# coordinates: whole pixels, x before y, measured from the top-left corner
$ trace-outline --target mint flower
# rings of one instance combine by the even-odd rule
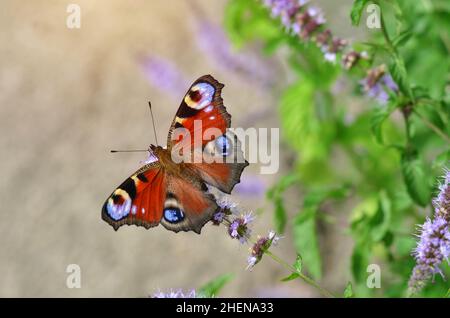
[[[361,58],[362,59],[366,59],[369,57],[368,56],[367,52],[363,51],[364,52],[349,51],[343,56],[342,60],[342,64],[344,68],[344,69],[349,70],[355,66]]]
[[[440,187],[440,192],[434,201],[435,209],[435,215],[434,219],[427,219],[425,223],[420,227],[419,242],[413,253],[416,260],[416,265],[413,270],[408,284],[409,290],[409,294],[412,295],[420,291],[430,279],[434,279],[435,275],[439,274],[444,277],[440,266],[443,261],[449,262],[450,248],[449,216],[448,203],[450,191],[450,174],[447,169],[444,182]]]
[[[323,26],[326,22],[324,15],[320,8],[313,6],[308,6],[308,1],[304,0],[264,0],[263,5],[271,10],[271,16],[275,18],[280,17],[282,23],[285,27],[287,31],[300,38],[301,40],[315,42],[318,47],[322,50],[325,60],[335,63],[337,54],[342,52],[344,48],[348,45],[348,41],[334,36],[329,29],[323,30]]]
[[[450,171],[446,168],[443,182],[439,186],[439,192],[433,202],[435,209],[435,214],[443,218],[448,222],[450,222]]]
[[[250,225],[254,220],[254,218],[251,213],[244,214],[239,217],[237,217],[232,221],[231,222],[228,227],[228,232],[231,238],[237,239],[243,244],[247,242],[251,234],[251,230]]]
[[[165,293],[160,291],[154,294],[153,295],[151,298],[199,298],[197,292],[193,289],[185,293],[180,289],[176,290],[170,290],[169,292]]]
[[[389,98],[389,92],[398,92],[398,85],[394,81],[389,73],[386,73],[386,68],[384,64],[379,66],[371,69],[367,72],[367,76],[361,82],[363,89],[368,96],[376,99],[382,104],[386,104]]]
[[[247,262],[248,264],[247,269],[251,270],[257,263],[259,263],[262,258],[264,254],[272,245],[276,245],[278,242],[280,238],[274,231],[270,231],[268,235],[265,237],[258,237],[257,242],[254,244],[250,250],[250,255],[248,258]]]
[[[219,225],[225,220],[227,216],[229,216],[233,214],[238,215],[238,213],[237,204],[229,199],[228,197],[224,196],[217,200],[217,203],[219,207],[218,209],[213,216],[211,220],[211,222],[215,225]]]

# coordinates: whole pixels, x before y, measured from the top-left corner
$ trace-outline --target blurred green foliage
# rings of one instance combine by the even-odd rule
[[[317,280],[322,276],[323,266],[317,228],[323,203],[331,200],[348,201],[353,207],[349,214],[349,231],[354,241],[349,271],[353,278],[353,283],[342,282],[343,297],[364,296],[404,297],[414,261],[411,252],[415,245],[415,224],[423,224],[426,213],[430,213],[432,195],[436,193],[437,179],[450,159],[450,58],[450,2],[433,0],[415,1],[405,0],[377,1],[355,0],[349,16],[353,25],[364,29],[365,6],[371,2],[381,6],[383,30],[367,32],[369,40],[352,45],[354,49],[368,51],[370,58],[347,72],[340,65],[326,62],[320,49],[286,32],[279,19],[274,19],[260,1],[231,0],[225,10],[225,26],[230,38],[237,48],[255,40],[263,45],[262,54],[278,53],[286,58],[296,79],[286,87],[279,98],[279,113],[284,141],[297,155],[288,175],[281,178],[267,195],[275,207],[275,228],[282,234],[287,226],[292,228],[294,243],[306,270]],[[360,84],[368,68],[385,63],[399,88],[399,93],[390,95],[386,106],[364,97]],[[284,205],[284,192],[292,187],[304,195],[295,216],[291,218]],[[373,262],[382,266],[382,289],[370,289],[366,286],[367,266]],[[438,276],[420,295],[427,297],[443,297],[448,290],[448,284]],[[345,78],[352,87],[341,96],[332,93],[338,78]],[[448,264],[445,269],[446,276],[450,277]],[[286,277],[286,282],[297,277]],[[348,104],[358,105],[351,109]]]

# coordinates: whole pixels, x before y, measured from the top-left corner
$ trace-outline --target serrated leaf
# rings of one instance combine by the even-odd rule
[[[410,86],[408,77],[405,65],[403,59],[401,59],[396,56],[394,56],[393,61],[394,62],[390,64],[390,73],[393,79],[399,87],[400,89],[404,94],[412,99],[414,98],[411,87]]]
[[[359,25],[363,11],[365,6],[368,2],[368,0],[355,0],[352,6],[350,14],[352,25],[357,26]]]
[[[308,270],[314,278],[318,279],[322,276],[321,258],[316,230],[316,209],[307,208],[302,210],[296,217],[294,221],[294,227],[293,232],[294,238],[294,242],[297,252],[302,254],[303,264]]]
[[[411,38],[413,34],[413,30],[411,28],[400,33],[393,41],[394,46],[398,47],[402,46],[407,43],[410,38]]]
[[[402,158],[401,165],[404,182],[406,186],[408,192],[410,196],[415,202],[421,206],[425,207],[430,201],[431,195],[431,189],[425,165],[422,159],[416,154],[411,154],[403,153]]]
[[[344,298],[353,298],[354,296],[354,294],[352,284],[353,283],[349,282],[348,283],[345,289],[343,294]]]
[[[395,106],[393,103],[389,103],[386,107],[377,107],[373,112],[370,120],[372,133],[373,133],[378,143],[383,144],[382,126],[384,122],[390,115],[395,110]]]
[[[285,277],[280,281],[285,282],[293,280],[298,278],[299,277],[301,276],[297,273],[293,273],[289,275],[290,276]]]
[[[231,274],[225,274],[219,276],[206,284],[199,289],[199,294],[206,298],[216,297],[220,291],[227,283],[233,279],[233,275]]]

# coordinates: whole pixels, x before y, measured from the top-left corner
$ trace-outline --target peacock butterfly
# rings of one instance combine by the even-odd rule
[[[197,79],[188,90],[177,112],[169,130],[166,148],[152,144],[149,149],[151,159],[113,191],[104,204],[101,212],[102,218],[116,230],[124,224],[142,226],[147,229],[156,226],[160,223],[167,229],[175,232],[182,231],[193,231],[200,234],[201,228],[211,219],[218,208],[214,195],[208,191],[208,185],[230,194],[234,186],[240,182],[240,176],[248,163],[244,158],[237,136],[229,130],[232,116],[226,111],[221,95],[223,85],[208,74]],[[174,153],[186,159],[187,149],[195,158],[200,153],[202,160],[184,160],[180,162],[174,159]],[[205,138],[208,129],[218,132]],[[197,143],[195,137],[199,132],[203,139]]]

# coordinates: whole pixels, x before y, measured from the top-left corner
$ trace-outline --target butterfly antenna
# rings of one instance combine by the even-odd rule
[[[131,150],[110,150],[111,153],[128,152],[148,152],[148,150],[138,149],[133,149]]]
[[[156,144],[157,146],[158,144],[157,135],[155,125],[155,123],[152,110],[151,102],[150,101],[148,102],[151,116],[153,128]]]

